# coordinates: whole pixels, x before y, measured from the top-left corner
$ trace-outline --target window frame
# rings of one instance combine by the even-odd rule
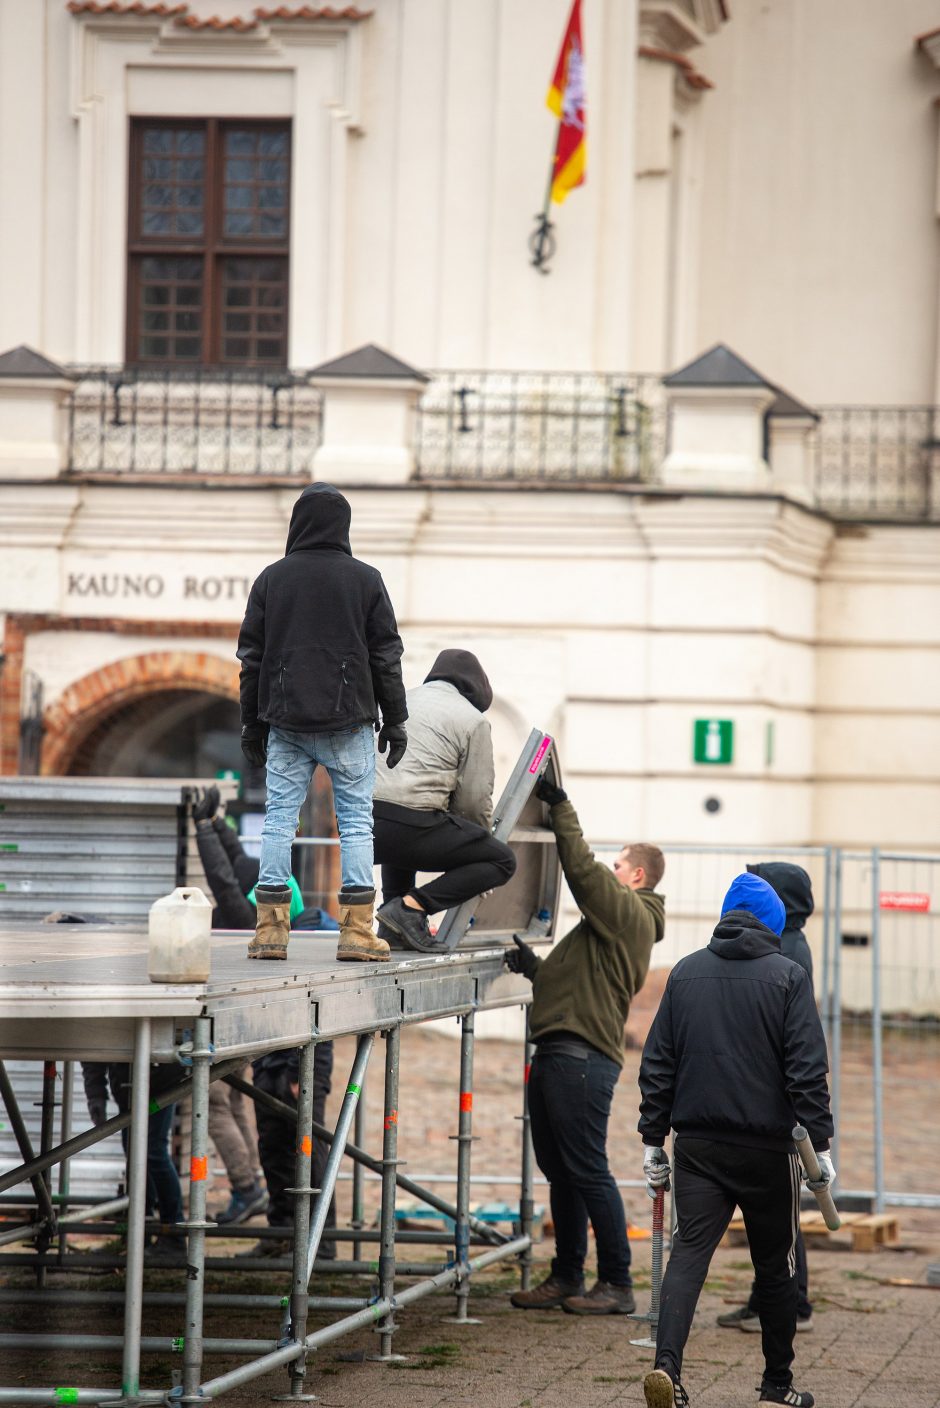
[[[128,149],[128,204],[126,224],[126,270],[125,363],[128,367],[230,371],[286,367],[289,363],[293,161],[293,123],[291,118],[187,117],[134,116],[130,118]],[[186,235],[145,236],[141,230],[141,200],[143,184],[144,132],[149,128],[180,130],[200,129],[205,133],[204,234],[198,241]],[[224,235],[225,131],[231,129],[285,132],[287,139],[285,234],[282,239],[259,242],[255,236],[228,236]],[[198,359],[155,358],[136,355],[141,340],[140,268],[145,257],[178,257],[187,255],[203,259],[201,352]],[[223,359],[222,260],[241,257],[248,259],[272,258],[284,262],[284,351],[282,359]]]

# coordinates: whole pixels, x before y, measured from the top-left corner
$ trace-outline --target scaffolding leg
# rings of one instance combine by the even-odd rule
[[[56,1062],[47,1060],[43,1064],[40,1137],[40,1156],[46,1155],[53,1146],[54,1138]],[[41,1254],[47,1251],[51,1240],[52,1228],[47,1225],[36,1238],[36,1251]],[[46,1269],[44,1263],[36,1267],[36,1283],[39,1288],[46,1285]],[[42,1176],[50,1201],[52,1196],[52,1175],[49,1167]]]
[[[208,1159],[209,1075],[212,1056],[210,1019],[202,1017],[195,1020],[192,1059],[191,1136],[190,1182],[187,1254],[186,1317],[183,1357],[183,1404],[201,1403],[200,1384],[203,1354],[203,1327],[205,1276],[205,1242]]]
[[[4,1064],[0,1060],[0,1095],[6,1108],[12,1130],[26,1167],[33,1165],[36,1161],[29,1135]],[[19,1169],[13,1169],[7,1177],[7,1186],[13,1186],[29,1177],[43,1219],[50,1225],[55,1225],[56,1215],[47,1186],[38,1169],[30,1168],[27,1174],[25,1166],[21,1173]]]
[[[66,1061],[63,1065],[63,1084],[59,1141],[63,1146],[70,1139],[73,1113],[74,1075],[74,1062]],[[68,1195],[70,1191],[70,1174],[69,1161],[66,1157],[59,1165],[58,1185],[59,1205],[68,1211]],[[58,1261],[63,1262],[67,1249],[67,1232],[60,1231],[58,1243]]]
[[[530,1037],[529,1020],[529,1009],[525,1008],[524,1066],[521,1167],[520,1190],[520,1234],[530,1239],[520,1258],[520,1268],[521,1290],[528,1290],[531,1282],[532,1256],[531,1241],[534,1217],[534,1154],[532,1142],[528,1095],[528,1084],[534,1047]]]
[[[379,1268],[380,1300],[392,1302],[376,1329],[381,1336],[379,1354],[370,1358],[386,1363],[403,1361],[406,1357],[392,1352],[392,1341],[396,1329],[394,1296],[396,1271],[395,1232],[396,1181],[399,1111],[400,1027],[394,1027],[385,1033],[386,1049],[384,1100],[381,1225]]]
[[[122,1369],[122,1401],[127,1404],[137,1403],[139,1391],[147,1175],[151,1031],[149,1018],[138,1019],[135,1031],[134,1058],[132,1073],[130,1138],[128,1149],[128,1196],[123,1358]]]
[[[365,1183],[365,1166],[357,1159],[353,1164],[352,1195],[352,1215],[349,1225],[352,1230],[362,1230],[365,1225],[364,1191]],[[356,1107],[354,1125],[354,1143],[361,1149],[365,1141],[365,1118],[364,1085],[363,1081],[363,1089]],[[357,1241],[353,1241],[352,1259],[358,1261],[362,1259],[363,1244]]]
[[[294,1236],[292,1258],[292,1282],[288,1319],[282,1341],[305,1342],[308,1312],[307,1253],[312,1189],[312,1141],[311,1126],[313,1117],[315,1042],[311,1041],[300,1051],[298,1079],[297,1132],[295,1170],[295,1186],[291,1191],[294,1200],[293,1213]],[[290,1388],[288,1394],[275,1396],[275,1401],[295,1402],[316,1401],[316,1395],[304,1392],[306,1373],[306,1355],[292,1361],[289,1366]]]
[[[457,1197],[455,1234],[458,1277],[456,1283],[456,1313],[450,1323],[461,1324],[476,1324],[481,1322],[468,1316],[468,1305],[470,1289],[469,1250],[470,1226],[470,1184],[472,1133],[474,1025],[474,1014],[470,1012],[461,1018],[460,1084],[457,1144]]]

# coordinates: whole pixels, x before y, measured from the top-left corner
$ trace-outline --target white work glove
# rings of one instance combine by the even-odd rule
[[[804,1169],[803,1176],[810,1190],[817,1190],[823,1187],[830,1186],[835,1182],[836,1172],[832,1160],[831,1155],[828,1151],[817,1153],[817,1160],[820,1168],[821,1180],[817,1182],[809,1179]]]
[[[670,1165],[668,1157],[662,1147],[646,1146],[643,1167],[643,1171],[647,1181],[647,1192],[651,1198],[655,1198],[658,1191],[668,1189],[670,1184]]]

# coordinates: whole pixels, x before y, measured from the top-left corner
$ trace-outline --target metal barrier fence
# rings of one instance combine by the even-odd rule
[[[820,408],[820,420],[815,432],[814,498],[818,506],[841,518],[883,518],[903,520],[936,520],[940,515],[940,486],[933,486],[938,463],[937,408],[931,406],[893,407],[832,406]]]
[[[427,480],[647,482],[662,463],[666,429],[665,400],[661,380],[653,375],[452,371],[435,373],[419,404],[415,445],[416,477]]]
[[[320,442],[322,401],[320,392],[308,384],[304,374],[275,369],[172,368],[73,367],[76,382],[68,401],[68,472],[206,476],[310,478],[313,455]]]

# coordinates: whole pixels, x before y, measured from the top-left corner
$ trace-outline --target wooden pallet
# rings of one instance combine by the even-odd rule
[[[851,1251],[856,1252],[872,1252],[876,1246],[897,1243],[899,1239],[899,1227],[897,1217],[892,1214],[856,1214],[843,1214],[841,1232],[847,1231],[851,1238]],[[821,1213],[813,1210],[800,1213],[800,1225],[804,1238],[809,1244],[831,1241],[840,1234],[831,1231],[826,1226]],[[720,1245],[724,1247],[740,1245],[746,1242],[744,1219],[738,1213],[732,1220]]]

